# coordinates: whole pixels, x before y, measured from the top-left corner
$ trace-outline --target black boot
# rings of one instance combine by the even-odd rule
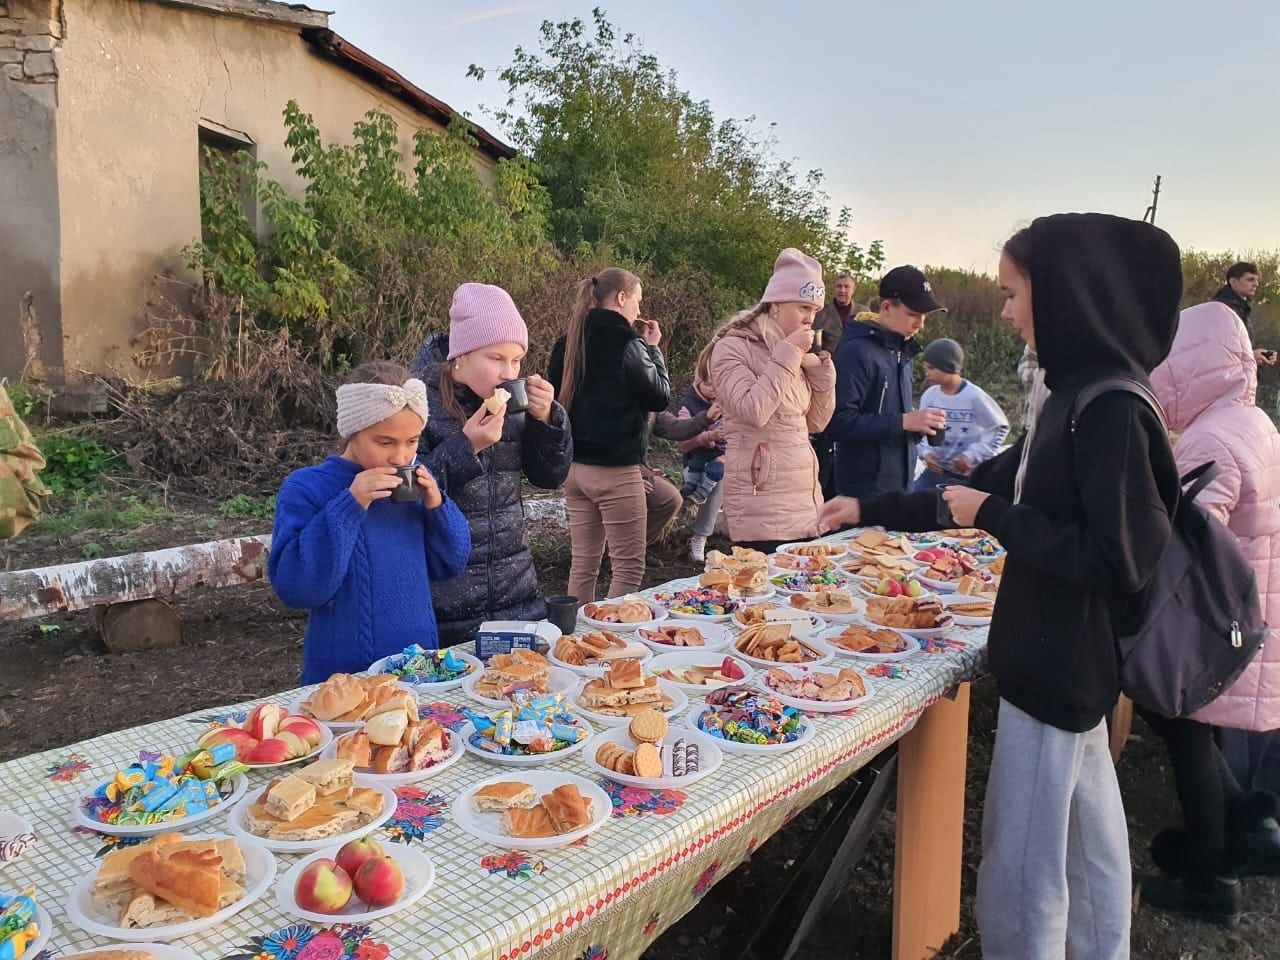
[[[1239,876],[1280,876],[1280,825],[1277,815],[1280,804],[1275,795],[1265,791],[1253,791],[1228,800],[1226,810],[1226,828],[1228,851],[1232,858],[1240,864]]]
[[[1228,929],[1235,929],[1239,924],[1241,913],[1241,892],[1239,880],[1233,877],[1221,877],[1210,874],[1185,873],[1173,876],[1162,873],[1143,879],[1140,888],[1140,903]]]

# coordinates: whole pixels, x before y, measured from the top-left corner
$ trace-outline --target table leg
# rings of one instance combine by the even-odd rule
[[[966,682],[959,687],[953,700],[944,698],[927,709],[910,732],[899,741],[899,757],[892,960],[920,960],[934,956],[948,938],[959,929],[960,898],[970,686]]]

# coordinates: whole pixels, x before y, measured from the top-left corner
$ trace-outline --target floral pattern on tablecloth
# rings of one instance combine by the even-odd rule
[[[236,953],[227,955],[223,960],[387,960],[390,956],[390,948],[372,936],[368,926],[342,924],[327,928],[318,928],[303,924],[292,924],[255,938]]]
[[[248,711],[241,710],[195,716],[187,718],[189,722],[203,725],[212,728],[233,724],[242,725],[248,717]]]
[[[510,879],[531,879],[544,873],[547,868],[543,860],[533,861],[526,852],[510,851],[503,854],[487,855],[481,858],[481,867],[490,875],[503,874]]]
[[[71,783],[77,780],[80,774],[90,769],[90,763],[77,753],[71,753],[63,761],[47,766],[47,772],[50,780],[56,783]]]
[[[616,818],[635,817],[651,814],[662,816],[673,814],[688,800],[688,795],[682,791],[673,789],[653,790],[615,783],[607,779],[600,779],[596,781],[610,798],[613,806],[612,816]]]
[[[71,828],[72,833],[89,838],[93,838],[100,841],[100,845],[94,854],[94,859],[100,859],[114,850],[137,845],[145,842],[151,838],[136,836],[121,836],[104,834],[87,827],[76,826]]]
[[[442,817],[448,806],[448,800],[443,794],[429,792],[415,785],[405,785],[394,788],[398,803],[392,818],[383,826],[392,841],[407,844],[424,840],[427,835],[440,827],[443,821]]]
[[[608,952],[602,945],[590,945],[580,956],[580,960],[608,960]]]
[[[642,929],[642,934],[647,937],[651,937],[656,931],[659,925],[661,918],[661,913],[657,911],[653,911],[648,917]]]
[[[466,717],[460,712],[458,705],[440,701],[435,701],[426,703],[419,702],[419,714],[420,720],[434,720],[442,726],[455,732],[467,722]]]
[[[695,897],[702,897],[710,888],[714,883],[719,870],[722,865],[721,859],[717,857],[711,863],[700,875],[693,889],[693,893]]]

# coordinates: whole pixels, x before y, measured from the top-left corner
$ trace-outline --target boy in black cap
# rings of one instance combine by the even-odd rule
[[[998,404],[981,388],[962,376],[964,352],[959,342],[945,338],[932,341],[923,350],[925,389],[920,402],[921,409],[932,408],[942,410],[946,416],[946,428],[941,434],[919,442],[917,453],[926,466],[912,489],[932,490],[939,484],[946,483],[966,485],[973,469],[996,454],[1009,432],[1008,420]]]
[[[916,468],[916,441],[946,427],[946,413],[936,409],[913,410],[912,360],[921,351],[914,338],[924,326],[926,314],[946,309],[936,302],[925,275],[913,266],[900,266],[888,272],[879,283],[879,312],[859,314],[846,330],[834,357],[837,374],[836,409],[826,433],[836,444],[835,484],[838,495],[871,499],[884,493],[905,491],[911,486]]]

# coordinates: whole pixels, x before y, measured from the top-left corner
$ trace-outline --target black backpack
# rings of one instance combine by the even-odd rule
[[[1172,534],[1151,579],[1138,598],[1139,619],[1134,633],[1116,638],[1122,691],[1139,706],[1169,718],[1189,716],[1212,701],[1236,680],[1260,649],[1268,630],[1262,614],[1255,574],[1232,533],[1193,501],[1218,473],[1215,461],[1198,466],[1180,478],[1182,490],[1172,521]],[[1133,379],[1110,379],[1088,386],[1078,395],[1073,406],[1071,428],[1073,435],[1081,412],[1098,396],[1115,390],[1134,394],[1148,404],[1165,425],[1162,408],[1150,390]]]

